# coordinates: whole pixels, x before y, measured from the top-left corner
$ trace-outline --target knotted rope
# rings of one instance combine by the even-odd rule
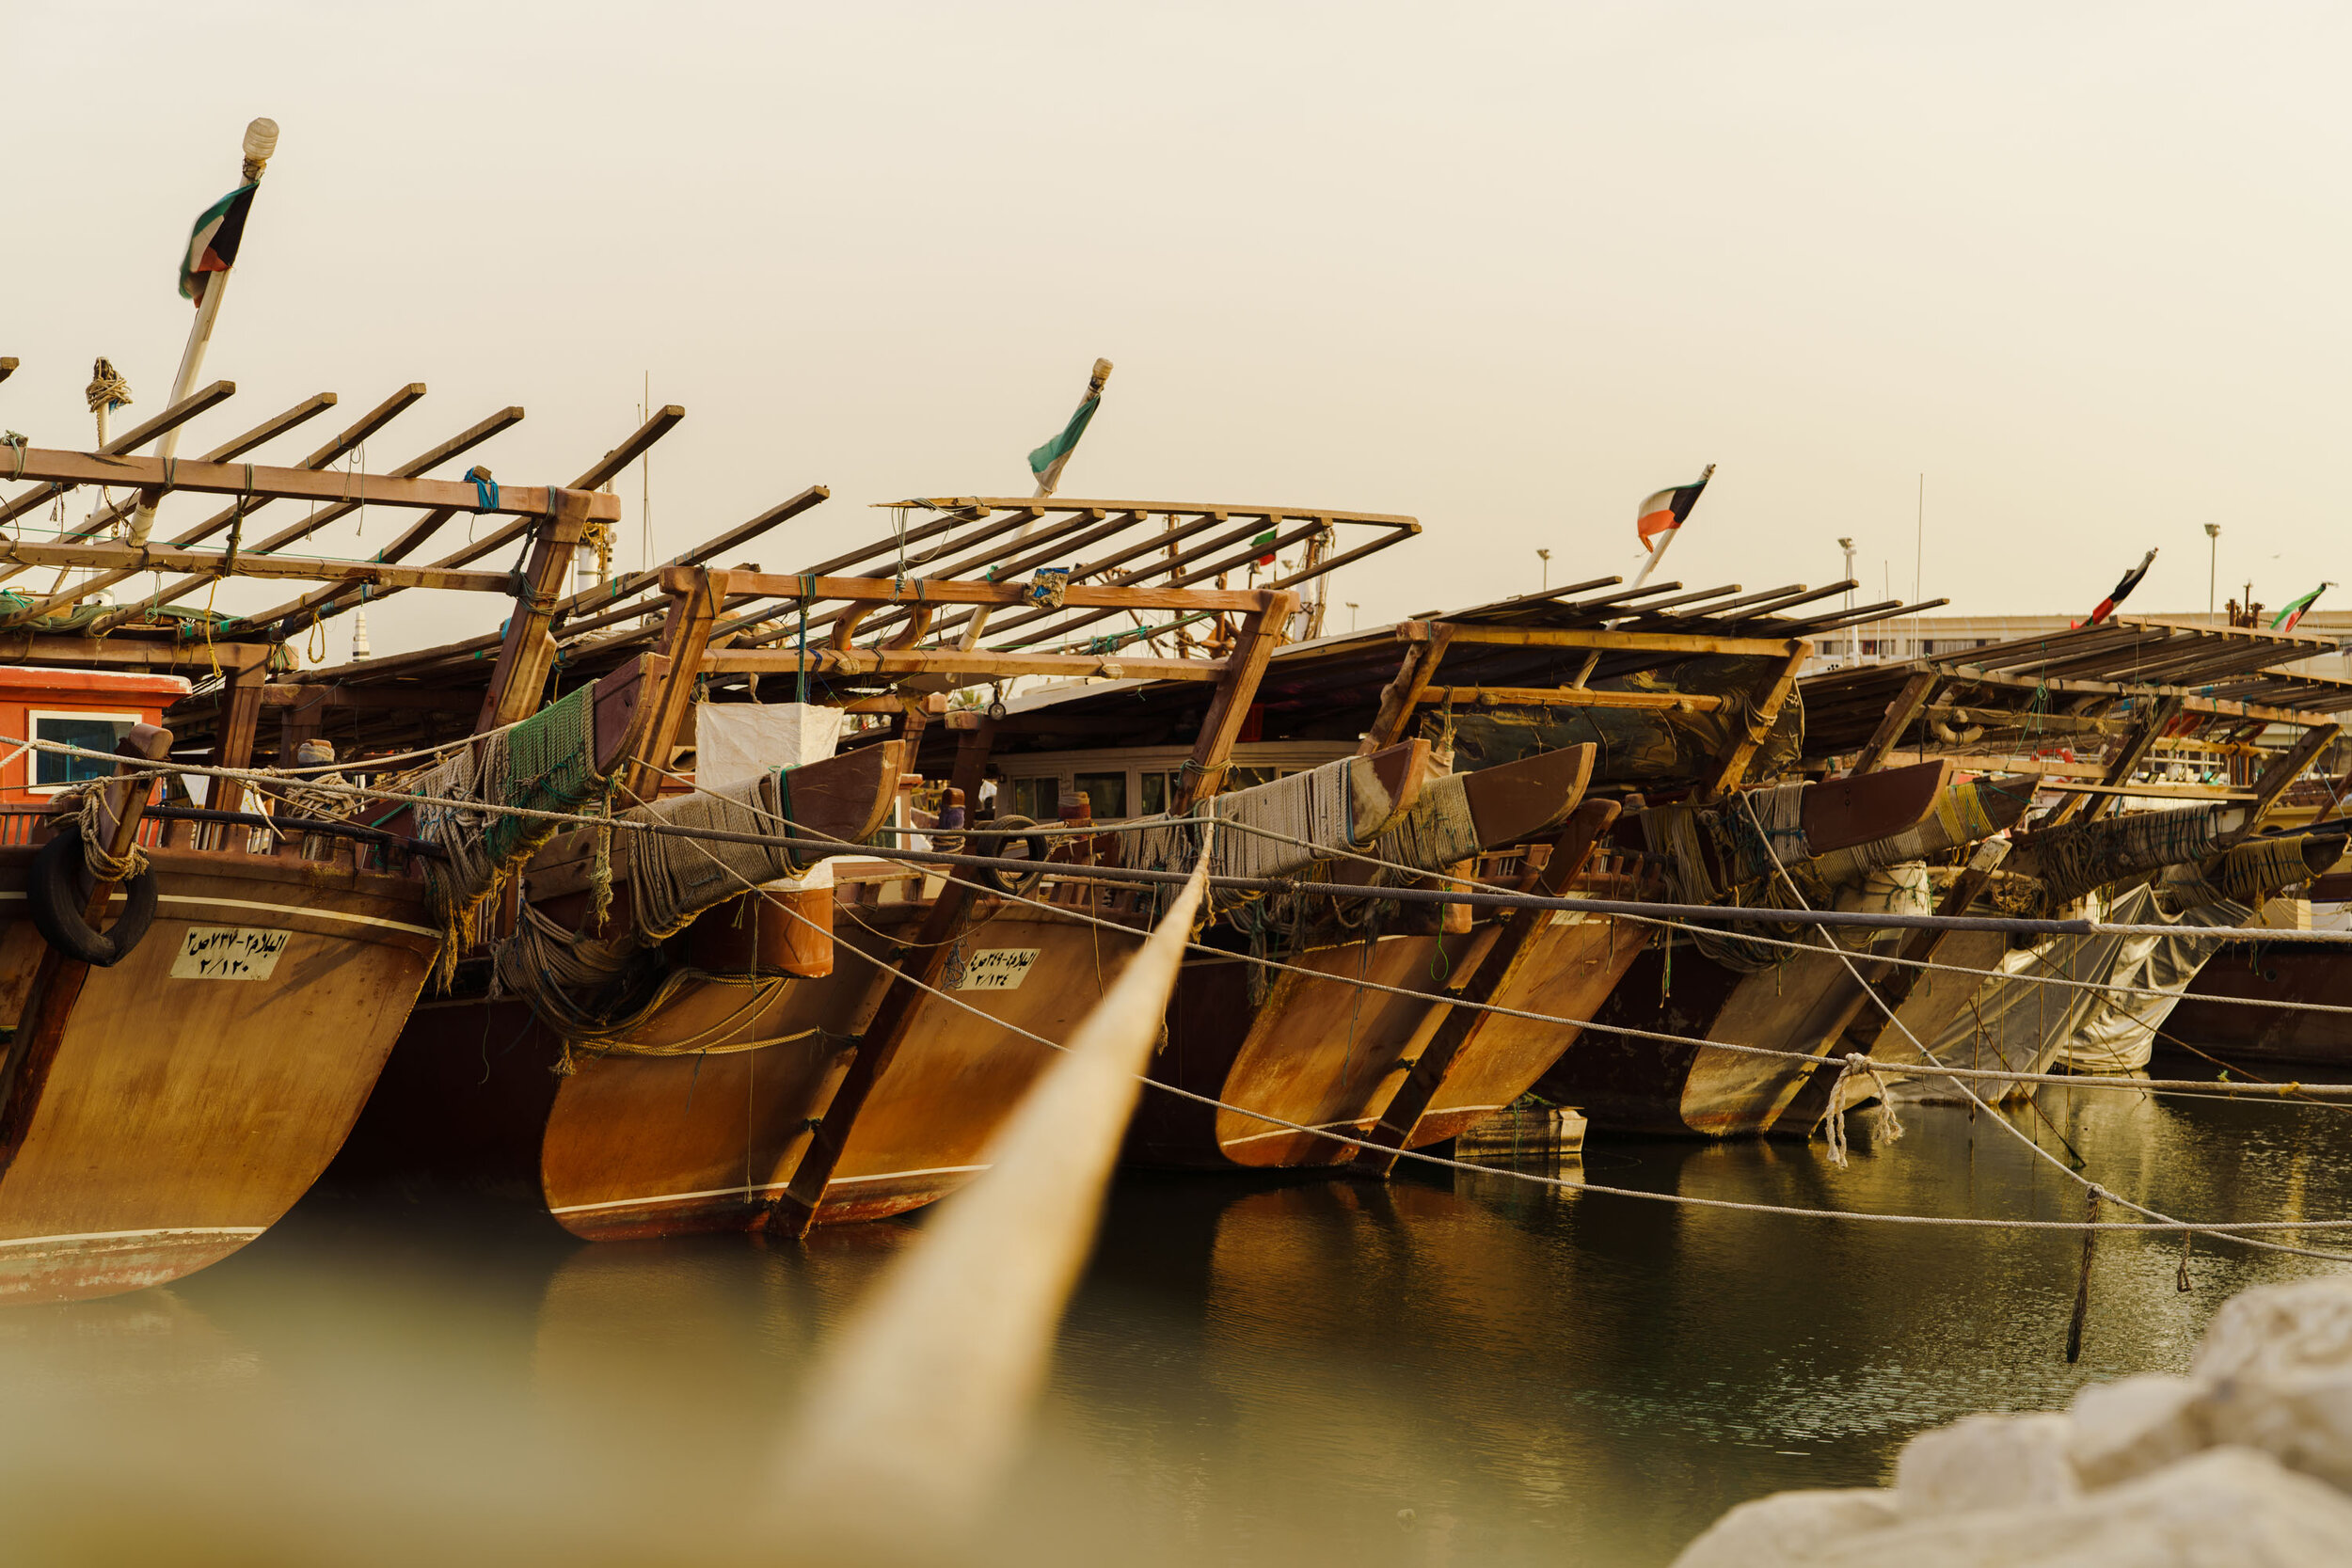
[[[112,825],[103,819],[103,784],[92,784],[80,794],[78,815],[85,869],[94,880],[119,883],[128,882],[146,873],[150,863],[143,848],[135,840],[119,859],[109,854],[104,841]]]
[[[1858,1073],[1867,1078],[1876,1091],[1881,1111],[1879,1132],[1883,1141],[1890,1143],[1899,1140],[1905,1131],[1883,1082],[1871,1059],[1859,1052],[1848,1053],[1839,1063],[1837,1077],[1832,1086],[1824,1128],[1829,1157],[1833,1164],[1841,1170],[1848,1167],[1848,1139],[1845,1118],[1848,1108],[1848,1082]]]
[[[103,408],[110,410],[132,405],[132,392],[127,383],[107,358],[101,356],[93,364],[93,378],[85,390],[88,411],[95,415]]]

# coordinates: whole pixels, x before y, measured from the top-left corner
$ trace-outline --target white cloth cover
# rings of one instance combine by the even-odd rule
[[[771,768],[797,767],[834,755],[844,721],[844,710],[812,705],[721,704],[703,701],[695,706],[696,782],[707,790],[726,791],[754,780]]]
[[[719,704],[706,701],[695,705],[696,782],[701,788],[722,792],[751,783],[771,768],[798,767],[834,756],[846,714],[841,709],[803,704]],[[811,890],[834,886],[833,861],[821,861],[799,880],[785,879],[764,885],[779,889]]]

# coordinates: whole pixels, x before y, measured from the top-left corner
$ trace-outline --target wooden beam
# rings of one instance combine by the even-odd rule
[[[1547,911],[1520,910],[1501,921],[1499,932],[1457,996],[1443,996],[1434,1005],[1437,1024],[1363,1140],[1373,1147],[1355,1148],[1346,1164],[1350,1172],[1387,1178],[1443,1086],[1452,1069],[1494,1015],[1485,1010],[1520,974],[1536,936],[1548,927],[1551,916]],[[1588,800],[1577,805],[1544,866],[1523,878],[1518,891],[1548,897],[1559,896],[1588,862],[1596,843],[1619,816],[1619,804],[1607,800]]]
[[[1708,712],[1719,707],[1723,700],[1717,696],[1671,692],[1605,690],[1583,688],[1447,687],[1432,686],[1425,689],[1418,701],[1423,705],[1473,704],[1540,705]]]
[[[228,687],[210,767],[230,769],[249,768],[262,703],[262,692],[268,672],[265,660],[239,671]],[[235,812],[246,789],[241,780],[216,778],[211,788],[207,803],[211,809]]]
[[[1359,740],[1358,755],[1370,755],[1397,743],[1404,736],[1413,711],[1422,698],[1457,629],[1452,623],[1422,626],[1424,635],[1410,640],[1396,675],[1385,686],[1372,724]]]
[[[2340,731],[2338,724],[2330,722],[2310,726],[2291,746],[2275,756],[2252,784],[2254,801],[2249,810],[2247,832],[2250,833],[2285,795],[2302,770],[2333,742]]]
[[[0,633],[0,664],[41,664],[82,667],[167,671],[183,669],[209,671],[216,663],[226,669],[241,669],[264,661],[270,649],[262,643],[183,641],[118,637],[99,639],[76,634]]]
[[[70,484],[99,484],[147,489],[337,503],[353,498],[354,481],[339,473],[254,465],[249,483],[246,465],[163,459],[34,448],[26,450],[21,475],[8,456],[0,459],[0,476]],[[477,493],[470,483],[371,476],[365,499],[373,505],[477,510]],[[486,513],[522,516],[543,515],[549,510],[549,486],[502,485],[496,505],[478,507]],[[616,521],[622,513],[618,496],[596,494],[592,498],[592,519]]]
[[[232,572],[223,572],[227,554],[152,545],[143,547],[88,541],[65,545],[34,540],[0,540],[0,562],[24,565],[85,567],[102,570],[205,572],[209,575],[358,582],[482,592],[505,592],[514,581],[510,573],[453,571],[318,558],[238,553]]]
[[[1744,731],[1723,760],[1717,771],[1702,792],[1707,799],[1718,798],[1738,789],[1762,743],[1769,738],[1804,662],[1813,655],[1811,642],[1795,639],[1777,675],[1766,686]]]
[[[2217,801],[2253,800],[2256,797],[2251,790],[2173,784],[2115,784],[2045,776],[2038,788],[2058,793],[2078,794],[2097,797],[2170,799]]]
[[[326,710],[373,711],[422,711],[474,714],[480,705],[470,697],[455,691],[399,687],[376,688],[305,683],[274,683],[262,688],[262,705],[265,708],[313,706]]]
[[[1026,605],[1029,587],[1025,583],[946,579],[820,577],[806,579],[793,575],[731,572],[728,578],[732,593],[787,599],[838,599],[887,604]],[[1065,608],[1156,609],[1248,611],[1257,609],[1263,590],[1201,590],[1104,587],[1073,583],[1062,591]],[[668,593],[680,591],[691,569],[664,571],[661,584]]]
[[[964,652],[950,648],[917,650],[811,648],[806,662],[812,673],[891,675],[942,673],[969,675],[976,680],[1031,675],[1215,681],[1223,677],[1226,660],[1123,657],[1118,655],[1039,655]],[[758,647],[712,649],[703,666],[710,673],[787,673],[802,667],[796,650]]]
[[[2116,753],[2106,761],[2106,768],[2100,783],[2120,787],[2130,779],[2184,710],[2184,699],[2174,696],[2156,699],[2137,719],[2119,745]],[[2064,821],[2078,814],[2086,819],[2096,819],[2109,813],[2119,803],[2120,794],[2097,790],[2062,804],[2052,821]]]
[[[1280,629],[1298,607],[1299,595],[1292,591],[1261,590],[1254,594],[1262,606],[1245,616],[1236,631],[1235,646],[1225,662],[1224,677],[1212,699],[1186,766],[1182,771],[1168,803],[1169,814],[1182,814],[1197,802],[1218,792],[1230,764],[1231,752],[1262,679],[1280,639]]]
[[[516,590],[516,604],[475,726],[480,732],[513,724],[537,710],[556,647],[548,628],[566,570],[586,530],[591,491],[559,489],[554,514],[541,526],[531,559]]]
[[[660,689],[653,701],[644,749],[622,771],[618,781],[621,793],[634,803],[654,800],[691,700],[711,628],[727,588],[728,573],[697,572],[689,586],[672,594],[658,652],[665,662]]]
[[[797,1239],[804,1236],[817,1218],[838,1161],[876,1082],[890,1065],[928,992],[921,987],[937,985],[954,951],[953,938],[962,927],[974,895],[969,878],[946,882],[927,912],[898,975],[890,982],[871,1019],[854,1042],[855,1055],[807,1139],[784,1192],[775,1200],[769,1224]],[[977,806],[979,781],[993,742],[994,725],[987,723],[961,734],[951,786],[963,789],[968,811]]]
[[[1444,623],[1453,626],[1454,642],[1629,651],[1776,657],[1788,655],[1802,640],[1735,638],[1703,635],[1576,629],[1512,627]],[[1399,637],[1406,639],[1428,634],[1428,629],[1440,623],[1410,622],[1400,624]]]
[[[1912,675],[1888,705],[1881,721],[1846,776],[1863,776],[1878,768],[1899,741],[1901,735],[1917,718],[1942,682],[1942,675],[1930,670]]]

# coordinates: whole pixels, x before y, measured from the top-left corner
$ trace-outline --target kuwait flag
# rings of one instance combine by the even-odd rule
[[[236,189],[211,206],[197,219],[181,263],[179,290],[183,296],[201,303],[205,274],[227,272],[235,262],[256,185],[249,183]]]
[[[2287,605],[2271,623],[2271,629],[2293,631],[2304,614],[2330,583],[2324,583]]]
[[[2152,547],[2137,566],[2125,574],[2107,596],[2098,604],[2083,626],[2096,626],[2107,619],[2146,576],[2158,551]]]
[[[1711,477],[1715,467],[1710,464],[1697,482],[1656,492],[1642,502],[1637,514],[1637,535],[1645,549],[1656,549],[1652,540],[1678,529],[1690,514]]]
[[[1057,483],[1061,469],[1074,450],[1100,404],[1100,392],[1092,392],[1083,400],[1060,433],[1029,453],[1028,463],[1038,483],[1049,492]]]

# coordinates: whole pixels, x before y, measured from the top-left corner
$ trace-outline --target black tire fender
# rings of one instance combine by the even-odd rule
[[[83,834],[79,821],[63,826],[35,856],[26,893],[33,924],[51,947],[67,958],[101,968],[113,967],[136,948],[153,921],[158,904],[158,876],[151,867],[124,885],[125,902],[121,915],[103,932],[93,927],[83,915],[88,894],[84,884]]]
[[[977,879],[997,893],[1012,896],[1026,896],[1034,891],[1044,875],[1045,863],[1052,847],[1044,833],[1021,830],[1033,830],[1038,826],[1031,818],[1011,816],[996,819],[992,831],[974,836],[972,854],[985,858],[1002,857],[1008,840],[1020,840],[1037,869],[1016,874],[999,866],[977,867]]]

